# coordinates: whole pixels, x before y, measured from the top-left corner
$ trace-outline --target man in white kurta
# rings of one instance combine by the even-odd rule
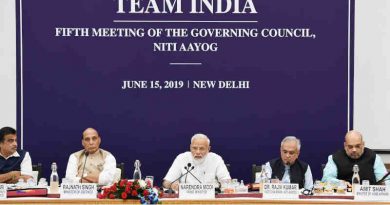
[[[224,162],[221,156],[214,153],[210,152],[210,141],[206,135],[202,134],[195,134],[192,138],[190,148],[191,152],[186,152],[181,154],[177,156],[164,179],[163,186],[168,189],[171,188],[177,191],[179,183],[212,183],[216,184],[219,182],[231,179],[230,175]],[[190,170],[190,173],[187,172]]]
[[[113,183],[116,170],[116,161],[113,155],[109,152],[99,148],[100,147],[101,139],[97,131],[92,128],[87,128],[83,133],[82,146],[83,144],[84,149],[74,153],[70,155],[66,171],[66,178],[73,180],[74,182],[91,183],[96,183],[100,185],[109,185]]]

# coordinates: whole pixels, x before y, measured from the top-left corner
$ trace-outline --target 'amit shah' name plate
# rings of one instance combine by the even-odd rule
[[[215,197],[215,189],[213,184],[179,184],[179,199],[214,199]]]
[[[67,184],[63,184],[61,185],[60,194],[60,198],[71,199],[96,199],[97,197],[97,185],[93,183],[71,183]]]
[[[0,199],[6,199],[7,197],[7,185],[4,183],[0,183]]]
[[[356,185],[355,187],[354,198],[355,200],[372,201],[389,201],[390,199],[390,190],[388,186],[376,185]]]
[[[263,185],[263,198],[266,199],[299,199],[299,185],[297,184],[291,184],[271,183],[266,183],[264,184]]]

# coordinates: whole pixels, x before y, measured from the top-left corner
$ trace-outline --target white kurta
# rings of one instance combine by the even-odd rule
[[[216,183],[222,180],[231,179],[230,175],[225,164],[221,156],[211,152],[207,154],[205,160],[200,164],[195,164],[194,159],[191,152],[186,152],[177,156],[164,179],[170,182],[174,181],[181,176],[180,183],[199,183],[197,177],[201,183]],[[189,164],[187,163],[191,163],[191,167],[194,166],[194,168],[191,172],[194,176],[187,174],[187,176],[184,176],[188,171],[184,168]]]

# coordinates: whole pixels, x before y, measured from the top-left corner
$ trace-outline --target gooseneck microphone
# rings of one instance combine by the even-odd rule
[[[378,181],[375,183],[378,185],[382,184],[383,182],[388,180],[390,179],[386,179],[390,174],[390,172],[389,172],[385,175]]]
[[[187,183],[188,172],[189,174],[191,170],[192,171],[194,168],[194,166],[191,167],[191,163],[188,163],[187,166],[184,167],[184,168],[187,172],[186,171],[185,183]]]
[[[87,160],[89,153],[90,152],[86,151],[84,152],[85,156],[85,159],[83,167],[82,174],[80,179],[80,183],[82,183],[82,178],[84,177],[84,173]]]

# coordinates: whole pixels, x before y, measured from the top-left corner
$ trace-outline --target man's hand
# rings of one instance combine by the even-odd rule
[[[31,176],[27,175],[21,175],[20,174],[19,179],[23,179],[26,183],[28,179],[33,178]]]
[[[179,182],[176,182],[172,184],[171,187],[171,188],[177,192],[179,187]]]
[[[2,181],[9,184],[14,184],[18,182],[19,178],[21,175],[20,171],[12,171],[2,175],[2,180],[0,181]]]
[[[344,183],[348,186],[346,187],[352,187],[351,183],[349,183],[349,182],[344,180],[340,180],[340,182]]]
[[[88,175],[84,177],[83,177],[81,181],[85,183],[98,183],[99,181],[99,175],[97,174],[90,174]]]
[[[174,183],[169,182],[171,181],[164,180],[163,183],[163,187],[167,189],[171,188],[172,189],[176,191],[178,191],[179,186],[179,182],[178,181]]]

